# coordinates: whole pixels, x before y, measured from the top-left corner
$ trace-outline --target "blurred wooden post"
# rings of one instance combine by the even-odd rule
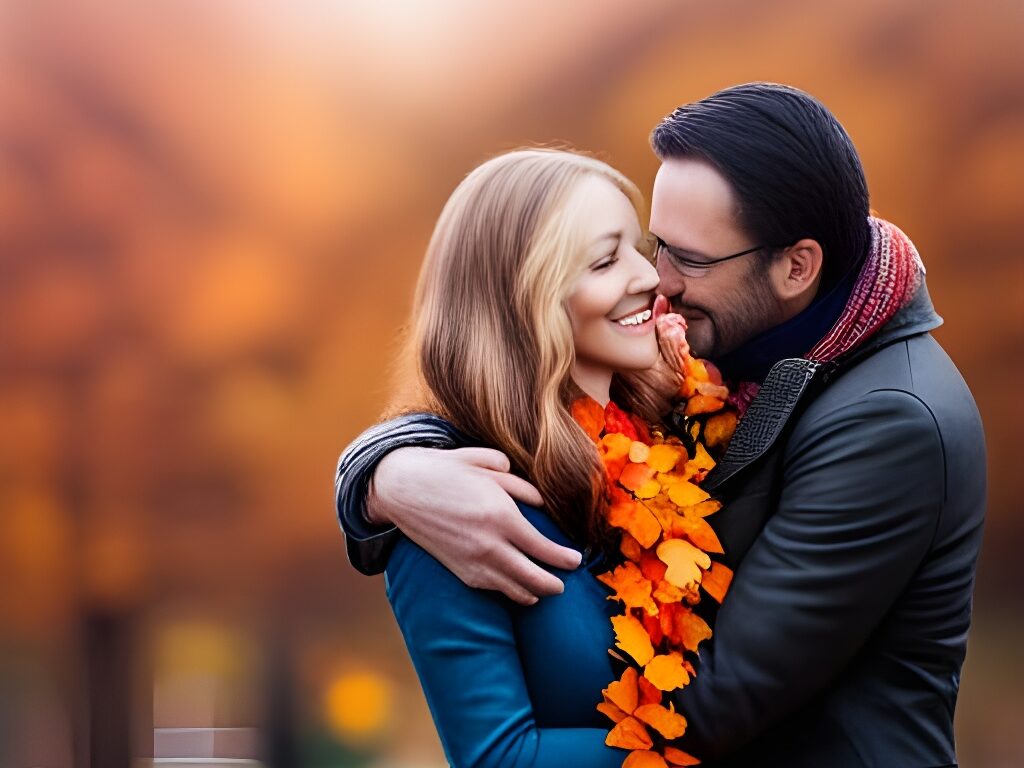
[[[129,616],[123,614],[97,612],[85,615],[83,626],[86,659],[89,718],[90,764],[92,768],[130,768],[132,760],[132,667],[133,651],[131,639],[132,623]]]

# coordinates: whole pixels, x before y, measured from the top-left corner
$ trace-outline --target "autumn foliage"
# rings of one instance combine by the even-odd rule
[[[684,436],[666,435],[610,403],[605,407],[585,396],[572,404],[572,415],[597,446],[607,477],[608,524],[619,531],[621,560],[597,578],[613,591],[609,598],[622,604],[623,614],[612,617],[616,647],[635,663],[603,691],[603,701],[596,707],[614,723],[606,740],[607,745],[630,750],[622,768],[664,768],[699,764],[697,759],[667,743],[685,734],[687,720],[673,708],[671,693],[690,683],[700,643],[712,637],[711,627],[692,610],[704,594],[721,603],[729,587],[733,571],[711,557],[724,551],[707,518],[722,507],[700,485],[727,444],[737,424],[736,414],[727,404],[729,392],[711,364],[691,357],[681,331],[672,349],[681,379],[679,411],[684,417]]]

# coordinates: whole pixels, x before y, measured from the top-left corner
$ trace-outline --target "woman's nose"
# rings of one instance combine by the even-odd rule
[[[631,283],[631,293],[640,293],[653,291],[658,288],[660,279],[658,271],[655,266],[645,259],[641,257],[638,261],[637,271]]]

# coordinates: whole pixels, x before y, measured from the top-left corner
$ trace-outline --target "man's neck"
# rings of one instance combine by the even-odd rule
[[[751,339],[732,352],[725,355],[715,361],[728,379],[735,381],[750,381],[761,384],[775,363],[782,359],[802,357],[820,341],[835,324],[841,315],[849,299],[859,274],[859,269],[852,269],[836,285],[815,297],[804,309],[789,319]]]

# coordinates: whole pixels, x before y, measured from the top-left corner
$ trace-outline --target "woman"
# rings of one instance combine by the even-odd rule
[[[417,358],[420,392],[416,406],[442,415],[480,444],[501,450],[511,459],[513,471],[533,481],[548,504],[544,511],[521,504],[524,516],[546,536],[584,553],[584,564],[577,571],[556,573],[565,583],[564,593],[523,609],[498,593],[468,588],[415,543],[403,538],[391,555],[385,576],[388,595],[417,671],[449,761],[455,766],[621,766],[625,752],[605,746],[609,722],[595,709],[604,687],[619,676],[607,651],[615,644],[609,620],[616,608],[594,573],[607,568],[603,555],[609,539],[603,524],[604,475],[595,446],[570,415],[570,402],[584,393],[603,405],[609,401],[617,374],[650,369],[659,356],[652,308],[659,277],[645,254],[645,234],[640,223],[641,196],[634,185],[615,170],[592,158],[562,151],[534,149],[508,153],[486,162],[467,177],[450,198],[435,229],[421,273],[415,302],[412,344]]]

